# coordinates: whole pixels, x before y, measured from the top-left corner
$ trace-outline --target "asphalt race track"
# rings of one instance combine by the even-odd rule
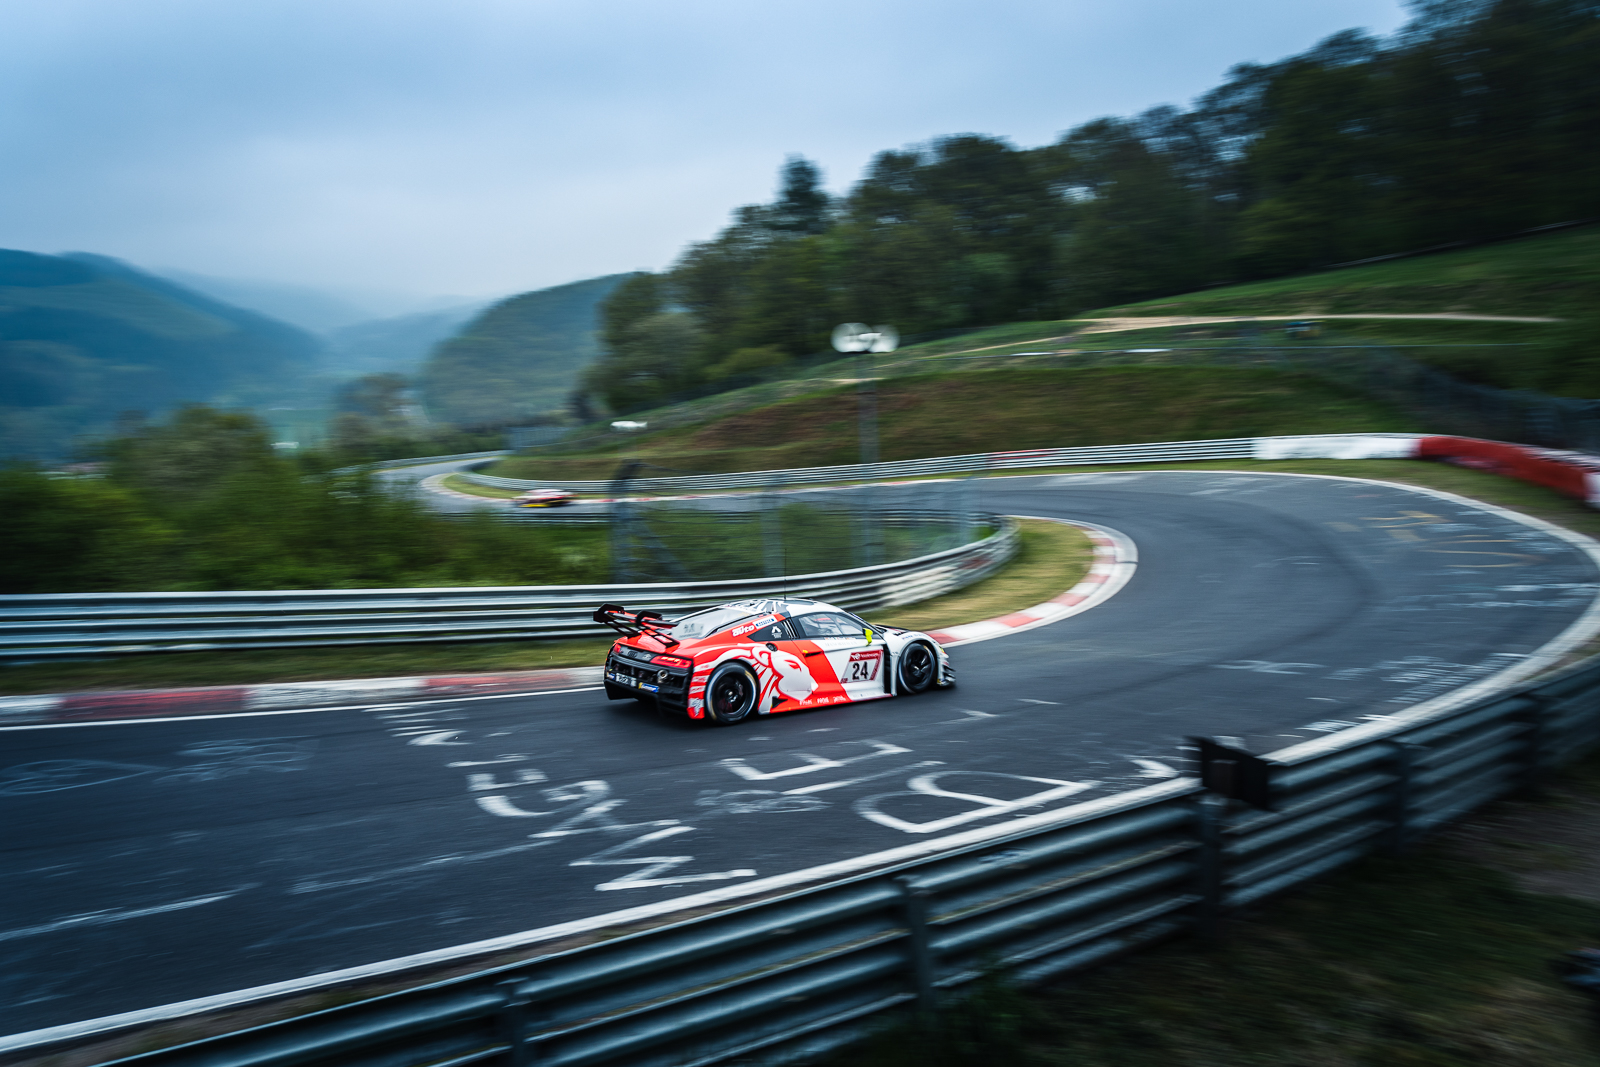
[[[1598,574],[1587,553],[1564,539],[1486,511],[1375,483],[1261,474],[1146,472],[986,480],[983,507],[996,512],[1081,519],[1120,530],[1138,546],[1140,566],[1126,588],[1100,607],[1055,624],[951,650],[960,685],[951,691],[713,727],[668,718],[593,691],[237,717],[0,730],[0,823],[5,830],[0,955],[0,1032],[18,1032],[195,998],[524,931],[901,846],[1146,784],[1182,770],[1186,735],[1230,736],[1263,753],[1402,710],[1510,667],[1570,627],[1594,602]]]

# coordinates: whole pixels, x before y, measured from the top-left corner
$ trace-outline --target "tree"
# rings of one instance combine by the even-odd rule
[[[781,171],[782,188],[768,225],[775,230],[800,236],[812,236],[820,234],[828,228],[831,198],[821,187],[821,172],[813,163],[798,155],[790,155]]]

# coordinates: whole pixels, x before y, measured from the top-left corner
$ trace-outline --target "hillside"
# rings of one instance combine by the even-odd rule
[[[1202,368],[1126,368],[1078,371],[1026,369],[899,377],[880,383],[878,405],[881,458],[888,460],[1000,450],[1322,432],[1399,431],[1418,429],[1406,417],[1312,377],[1267,371]],[[624,447],[629,457],[680,470],[712,472],[769,469],[854,462],[858,456],[855,389],[848,386],[753,408],[704,423],[605,443],[605,447],[582,453],[509,457],[487,472],[512,478],[605,478],[615,470]]]
[[[50,256],[0,249],[0,455],[56,459],[69,453],[75,436],[106,432],[120,414],[132,411],[155,415],[189,400],[229,406],[279,403],[294,399],[317,360],[320,343],[306,332],[257,314],[236,308],[108,258],[85,254]]]
[[[1456,312],[1529,316],[1592,314],[1600,300],[1600,225],[1331,271],[1302,274],[1098,309],[1080,317],[1127,315],[1294,314]]]
[[[455,335],[483,309],[481,303],[462,307],[359,322],[329,330],[325,333],[326,351],[323,366],[325,373],[342,378],[382,373],[416,374],[435,346]]]
[[[432,418],[462,425],[504,424],[531,417],[541,412],[564,407],[583,369],[599,354],[596,332],[599,304],[630,275],[616,274],[523,294],[499,302],[476,317],[455,336],[436,346],[421,373],[422,398]]]

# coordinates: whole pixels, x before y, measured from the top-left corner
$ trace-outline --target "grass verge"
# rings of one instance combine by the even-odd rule
[[[1541,866],[1541,836],[1569,836],[1586,825],[1590,853],[1598,842],[1593,815],[1600,806],[1600,758],[1591,757],[1555,779],[1545,799],[1500,802],[1403,859],[1370,858],[1331,878],[1234,920],[1218,946],[1182,940],[1100,970],[1089,980],[1019,993],[996,981],[946,1017],[941,1032],[902,1026],[826,1062],[831,1067],[946,1067],[1002,1063],[1024,1067],[1292,1067],[1591,1067],[1600,1061],[1589,999],[1559,984],[1549,964],[1563,951],[1595,943],[1600,934],[1600,873],[1560,895],[1528,891]],[[1508,823],[1517,827],[1519,860],[1509,866],[1484,851]]]
[[[596,638],[579,640],[433,644],[152,654],[99,660],[33,664],[0,669],[0,693],[13,695],[93,690],[228,685],[525,670],[599,665],[612,641]],[[1075,585],[1092,561],[1090,544],[1080,530],[1057,523],[1025,520],[1019,552],[1001,571],[963,590],[875,615],[886,623],[922,628],[976,621],[1034,605]]]
[[[1575,310],[1586,313],[1600,282],[1600,227],[1593,226],[1541,236],[1400,260],[1218,288],[1097,310],[1088,315],[1287,314],[1463,312],[1515,315],[1561,315]]]
[[[496,488],[471,482],[456,474],[451,474],[440,480],[442,487],[458,492],[492,499],[509,500],[521,495],[521,491]]]
[[[1066,370],[1031,367],[923,375],[885,380],[879,384],[877,416],[881,456],[888,460],[1006,450],[1288,434],[1422,429],[1400,413],[1312,376],[1268,370],[1172,366]],[[707,472],[766,470],[855,462],[858,453],[854,386],[848,386],[744,411],[696,426],[671,429],[632,440],[629,457],[673,469]],[[510,457],[497,463],[491,472],[505,477],[567,479],[607,477],[617,468],[621,443],[607,450],[573,454]]]

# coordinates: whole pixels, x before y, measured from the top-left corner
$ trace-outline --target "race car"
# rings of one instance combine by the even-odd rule
[[[655,611],[629,611],[621,605],[603,604],[592,617],[625,635],[614,643],[605,665],[605,691],[610,700],[634,698],[714,724],[733,724],[749,717],[912,694],[954,685],[954,671],[944,650],[925,633],[874,625],[832,605],[806,599],[748,599],[702,610],[671,622]]]
[[[573,494],[553,488],[533,489],[512,499],[512,507],[559,507],[574,503],[576,499]]]

